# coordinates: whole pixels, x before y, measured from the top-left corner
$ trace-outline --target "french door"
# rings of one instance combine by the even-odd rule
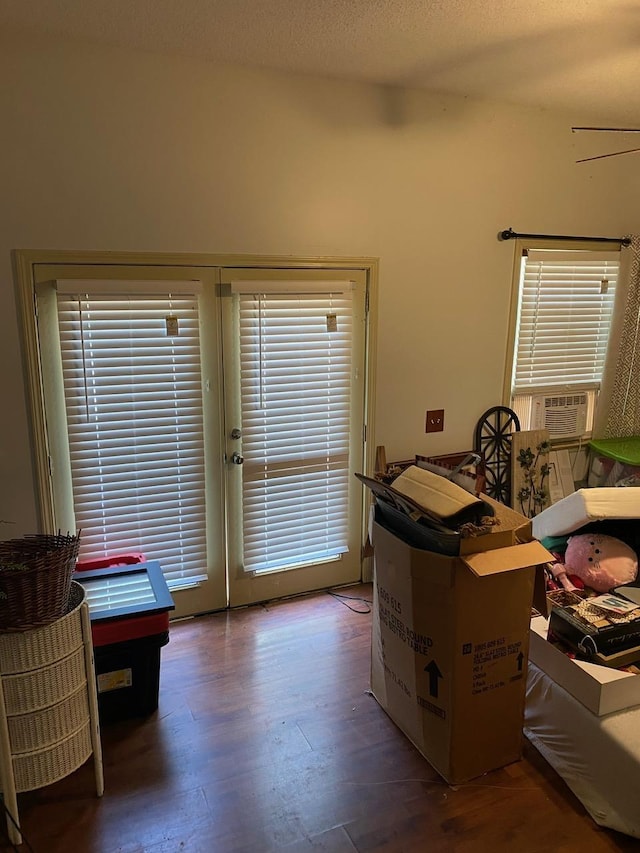
[[[363,447],[365,364],[366,284],[364,274],[341,271],[318,271],[301,275],[300,271],[224,269],[222,278],[226,472],[229,519],[228,574],[231,605],[243,604],[359,580],[361,574],[362,492],[352,474],[364,466]]]
[[[189,615],[360,580],[364,495],[352,473],[364,469],[368,275],[360,268],[308,269],[229,267],[220,264],[32,263],[32,284],[37,311],[33,329],[38,355],[31,369],[36,429],[36,454],[46,462],[38,467],[45,525],[54,529],[83,529],[81,558],[132,551],[160,561],[176,604],[176,615]]]

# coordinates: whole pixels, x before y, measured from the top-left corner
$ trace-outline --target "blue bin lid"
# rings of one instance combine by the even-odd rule
[[[159,561],[150,561],[143,563],[77,572],[73,578],[84,587],[92,623],[104,620],[126,617],[156,614],[175,609],[175,605],[162,572]]]

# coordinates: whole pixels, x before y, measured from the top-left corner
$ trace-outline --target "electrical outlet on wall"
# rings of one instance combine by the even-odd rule
[[[438,410],[428,410],[426,413],[426,433],[439,432],[444,430],[444,412],[443,408]]]

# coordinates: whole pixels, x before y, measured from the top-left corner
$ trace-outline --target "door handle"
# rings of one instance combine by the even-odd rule
[[[244,458],[241,454],[236,451],[234,451],[231,456],[231,457],[230,461],[234,464],[238,465],[242,465],[244,462]]]

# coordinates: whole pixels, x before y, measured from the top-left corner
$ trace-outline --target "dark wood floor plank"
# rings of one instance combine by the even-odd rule
[[[102,727],[106,790],[103,799],[95,798],[91,761],[57,785],[18,796],[23,830],[36,853],[311,853],[489,853],[543,853],[606,853],[640,849],[640,842],[598,827],[542,757],[524,740],[524,759],[463,786],[448,786],[380,709],[369,690],[371,615],[354,613],[332,595],[320,594],[174,623],[162,655],[159,711],[145,720],[131,720]],[[370,584],[342,591],[371,598]]]

